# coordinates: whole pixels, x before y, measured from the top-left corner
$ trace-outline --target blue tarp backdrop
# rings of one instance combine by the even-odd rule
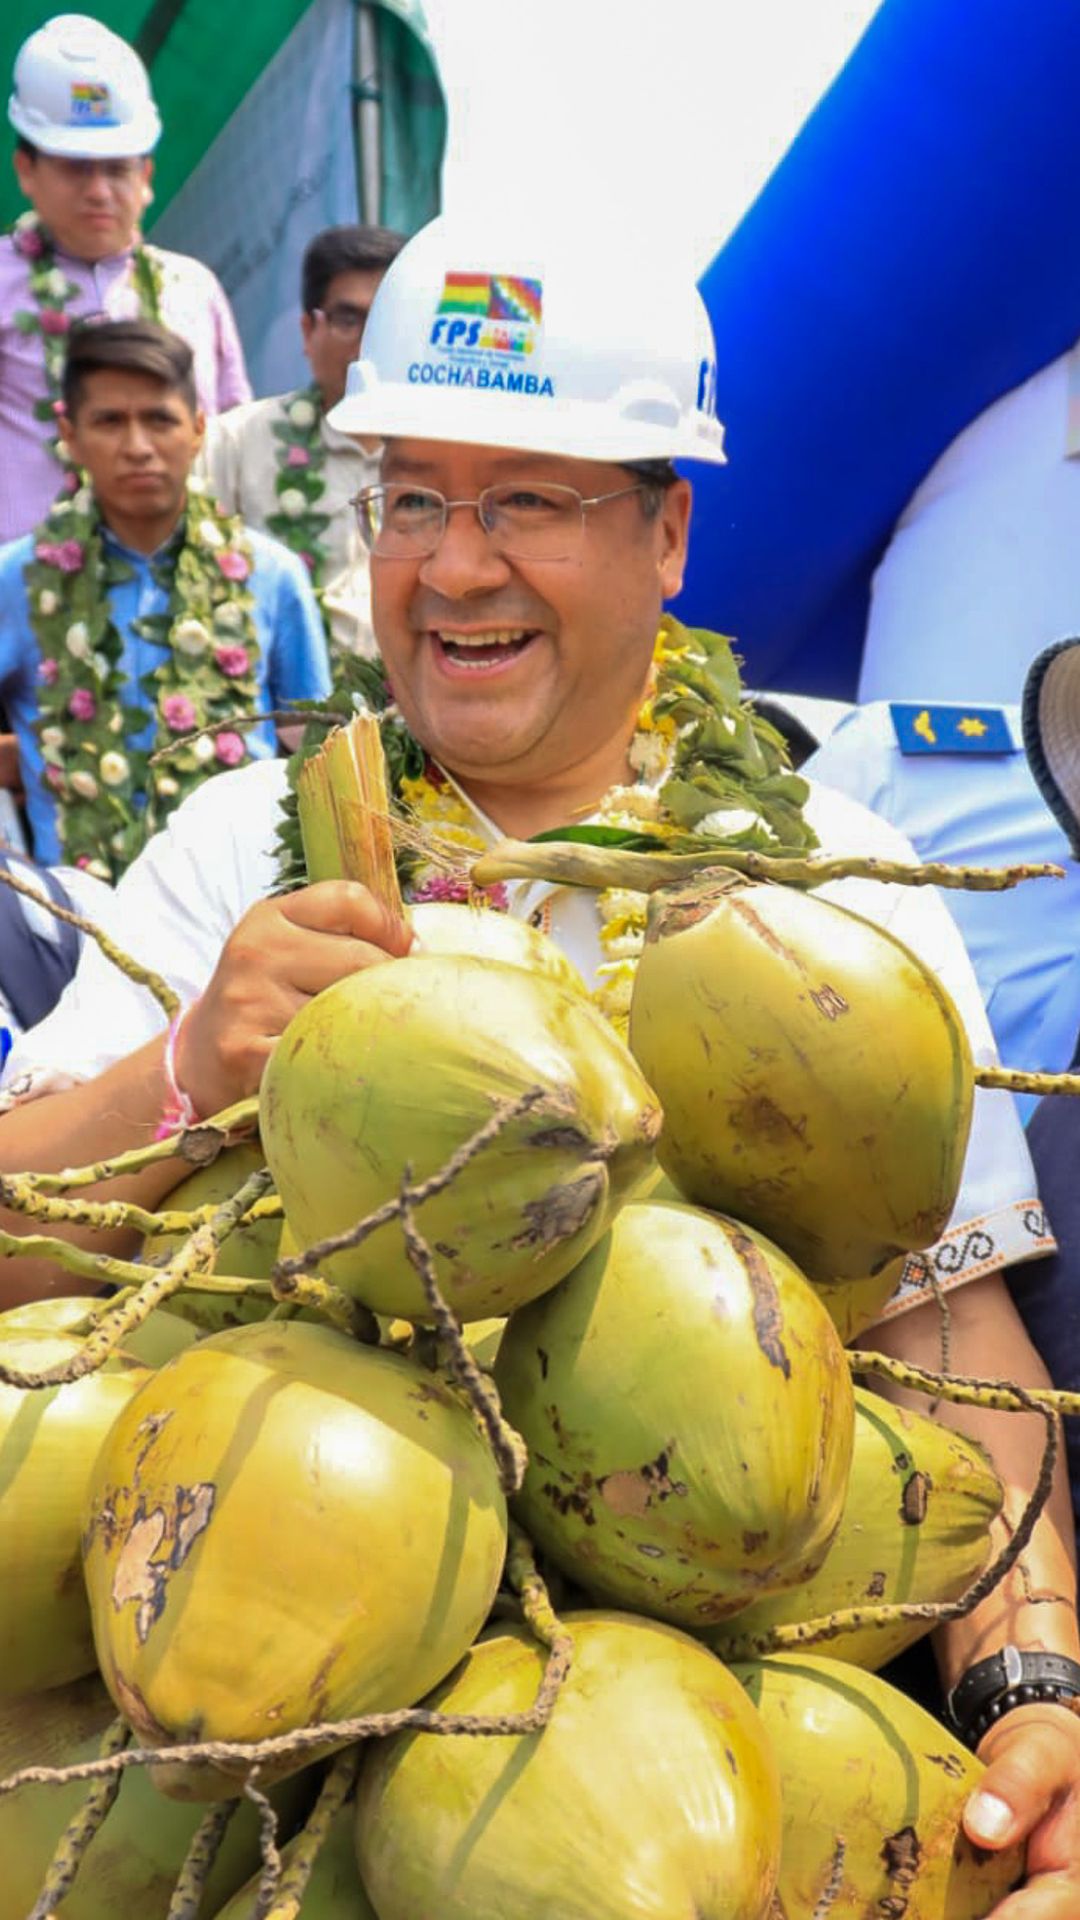
[[[992,402],[1080,337],[1080,111],[1080,6],[1066,0],[886,0],[860,44],[701,283],[717,338],[720,411],[728,426],[728,468],[698,469],[691,567],[676,609],[682,618],[737,635],[750,684],[854,698],[873,569],[896,519],[919,481],[956,434]]]

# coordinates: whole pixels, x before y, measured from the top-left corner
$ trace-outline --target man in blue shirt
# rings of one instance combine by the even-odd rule
[[[63,387],[62,437],[85,485],[60,498],[42,529],[0,548],[0,698],[15,729],[36,858],[51,864],[83,845],[79,863],[117,871],[136,849],[137,837],[116,832],[99,848],[92,837],[144,804],[151,787],[155,825],[194,781],[252,755],[271,755],[278,749],[274,724],[246,727],[246,711],[279,709],[293,700],[318,699],[330,689],[330,672],[322,624],[303,563],[270,538],[224,521],[210,500],[189,489],[189,474],[203,435],[189,346],[163,328],[142,320],[92,323],[72,332]],[[235,726],[184,750],[175,774],[146,767],[145,754],[170,732],[178,738],[223,713],[236,715]],[[111,664],[100,649],[105,618],[117,657]],[[89,839],[79,805],[96,808]],[[43,700],[59,725],[41,726]],[[80,683],[68,693],[73,655]],[[42,640],[61,636],[52,653]]]

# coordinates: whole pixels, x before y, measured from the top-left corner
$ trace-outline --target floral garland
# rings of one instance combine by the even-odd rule
[[[13,248],[28,264],[28,285],[35,307],[15,312],[14,327],[24,335],[40,335],[43,346],[46,397],[34,403],[34,417],[53,426],[47,446],[65,471],[63,487],[73,494],[80,484],[60,437],[57,423],[61,408],[61,383],[66,351],[66,340],[72,321],[65,308],[81,291],[55,263],[55,246],[37,213],[28,210],[16,220],[11,230]],[[160,323],[162,316],[163,267],[160,252],[138,240],[132,251],[132,277],[143,317]]]
[[[38,731],[45,762],[44,778],[57,804],[58,833],[67,860],[106,880],[116,880],[181,799],[209,775],[240,764],[249,757],[242,728],[258,701],[256,670],[259,654],[249,582],[254,563],[240,520],[225,515],[200,483],[190,480],[184,517],[173,541],[151,562],[155,580],[169,595],[167,610],[132,622],[135,633],[168,649],[163,662],[140,681],[150,709],[134,704],[122,667],[124,642],[110,614],[109,589],[133,576],[131,567],[106,544],[94,496],[85,482],[72,498],[59,498],[34,536],[34,555],[24,571],[30,617],[40,653]],[[151,764],[152,753],[195,729],[235,718],[238,726],[175,748],[163,768]],[[136,737],[157,720],[152,744],[135,748],[125,734]]]
[[[320,598],[327,555],[322,540],[331,518],[316,506],[327,490],[322,474],[327,455],[322,436],[323,400],[319,388],[315,385],[283,397],[282,416],[271,429],[279,444],[275,485],[278,509],[266,517],[266,529],[301,558],[308,570],[316,596]]]
[[[818,843],[803,814],[808,784],[791,770],[783,737],[762,716],[743,703],[738,664],[726,637],[686,627],[665,615],[655,643],[650,690],[639,713],[628,756],[638,784],[610,789],[590,826],[574,825],[542,836],[675,852],[738,849],[802,854]],[[407,730],[394,704],[381,662],[353,660],[339,662],[339,684],[330,702],[345,718],[364,705],[379,715],[392,803],[408,820],[437,832],[441,849],[449,842],[462,848],[462,869],[488,845],[467,802]],[[601,945],[606,955],[593,999],[615,1026],[625,1031],[636,964],[644,943],[647,895],[612,888],[598,895]],[[289,789],[277,838],[281,887],[304,885],[305,877],[295,798],[298,769],[324,738],[322,725],[310,725],[289,766]],[[404,897],[410,900],[473,898],[466,875],[450,874],[404,845],[397,856]],[[508,906],[505,887],[487,889],[492,907]]]

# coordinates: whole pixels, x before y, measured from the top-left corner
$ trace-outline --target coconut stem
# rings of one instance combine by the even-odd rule
[[[291,726],[306,725],[310,722],[320,722],[328,726],[341,727],[343,715],[331,708],[305,707],[299,710],[292,708],[261,710],[244,717],[232,716],[204,726],[176,738],[150,755],[148,765],[165,763],[203,737],[213,737],[223,731],[244,731],[268,723]]]
[[[254,1768],[244,1784],[244,1795],[256,1808],[259,1819],[259,1832],[262,1861],[262,1872],[257,1893],[256,1913],[260,1915],[276,1896],[280,1883],[282,1868],[282,1859],[277,1843],[278,1822],[276,1812],[270,1799],[256,1784],[258,1768]]]
[[[250,1207],[265,1194],[272,1178],[266,1169],[251,1174],[233,1195],[214,1209],[210,1219],[191,1236],[164,1268],[150,1270],[100,1255],[88,1255],[60,1240],[50,1244],[65,1255],[77,1254],[100,1279],[122,1271],[124,1281],[136,1276],[136,1289],[115,1309],[103,1315],[74,1356],[37,1371],[17,1369],[0,1361],[0,1382],[21,1389],[41,1389],[69,1383],[98,1370],[129,1334],[143,1324],[153,1310],[190,1283],[201,1267],[207,1264]],[[0,1252],[41,1250],[49,1244],[42,1236],[19,1237],[0,1234]]]
[[[1020,1388],[1002,1380],[943,1376],[924,1368],[871,1351],[849,1348],[845,1354],[853,1375],[877,1374],[913,1391],[961,1405],[978,1406],[989,1410],[1015,1412],[1048,1411],[1063,1416],[1080,1416],[1080,1394],[1047,1388]]]
[[[0,1176],[0,1205],[52,1224],[76,1223],[98,1231],[129,1229],[147,1236],[190,1234],[212,1217],[215,1203],[209,1203],[190,1211],[166,1210],[156,1213],[131,1203],[118,1200],[103,1202],[70,1199],[47,1195],[28,1185],[22,1176]],[[284,1212],[279,1197],[269,1194],[245,1215],[242,1225],[252,1225],[265,1219],[282,1218]]]
[[[573,1652],[572,1637],[557,1616],[547,1587],[537,1568],[532,1544],[521,1528],[511,1520],[509,1531],[506,1576],[519,1598],[522,1615],[536,1638],[553,1655],[540,1693],[552,1704],[569,1671]]]
[[[360,1764],[360,1747],[352,1747],[339,1755],[328,1772],[315,1806],[297,1839],[291,1843],[291,1858],[282,1873],[272,1904],[266,1908],[258,1906],[254,1920],[297,1920],[313,1870],[335,1820],[347,1802],[355,1786]]]
[[[812,1621],[783,1623],[759,1635],[717,1637],[711,1644],[727,1662],[765,1658],[772,1654],[824,1643],[850,1631],[918,1621],[930,1628],[962,1618],[974,1611],[1015,1567],[1028,1544],[1051,1492],[1059,1441],[1056,1411],[1027,1389],[1001,1384],[1009,1398],[1008,1409],[1038,1413],[1045,1422],[1046,1438],[1035,1486],[1013,1531],[998,1556],[956,1601],[939,1603],[907,1603],[840,1609]],[[973,1392],[988,1384],[929,1375],[921,1369],[906,1369],[921,1376],[921,1380],[904,1382],[920,1391],[938,1391],[940,1397],[968,1404],[993,1405]],[[859,1371],[886,1371],[875,1363],[885,1357],[851,1353],[849,1359],[876,1364],[858,1367]]]
[[[180,1009],[179,998],[156,971],[143,966],[118,946],[90,919],[60,905],[34,886],[5,870],[0,870],[0,883],[35,902],[58,919],[74,927],[96,942],[103,954],[133,983],[146,988],[170,1021]]]
[[[408,1204],[415,1209],[445,1190],[472,1159],[494,1141],[506,1126],[550,1097],[543,1087],[533,1086],[515,1100],[498,1102],[488,1120],[454,1152],[441,1169],[417,1186],[409,1188]],[[313,1272],[333,1254],[359,1246],[376,1230],[401,1216],[404,1202],[400,1195],[372,1212],[350,1229],[317,1242],[297,1254],[279,1260],[272,1273],[275,1285],[298,1274]]]
[[[378,1321],[370,1309],[321,1277],[313,1275],[293,1275],[271,1282],[272,1297],[281,1305],[295,1310],[310,1308],[322,1314],[338,1329],[363,1344],[378,1345],[380,1338]]]
[[[1080,1095],[1080,1074],[1069,1072],[1030,1072],[1001,1066],[974,1067],[973,1082],[979,1087],[1040,1096],[1051,1095]]]
[[[527,1454],[523,1440],[505,1419],[494,1382],[480,1370],[464,1341],[461,1325],[444,1298],[438,1285],[432,1252],[416,1226],[413,1214],[414,1190],[410,1187],[411,1167],[406,1167],[400,1198],[400,1219],[408,1258],[420,1280],[431,1316],[446,1347],[449,1369],[465,1393],[486,1436],[497,1466],[502,1491],[509,1497],[520,1489],[527,1464]]]
[[[845,1838],[837,1836],[828,1880],[815,1907],[812,1920],[827,1920],[840,1894],[842,1888],[847,1846]]]
[[[169,1904],[166,1920],[199,1920],[208,1881],[229,1825],[240,1803],[235,1799],[212,1804],[207,1810],[194,1835]]]
[[[1007,890],[1028,879],[1064,876],[1064,870],[1056,864],[1021,864],[999,869],[965,867],[939,863],[915,865],[857,856],[827,858],[766,854],[720,846],[695,854],[637,852],[576,842],[503,840],[481,855],[470,867],[470,878],[477,888],[516,878],[601,890],[620,889],[645,893],[716,872],[735,872],[748,878],[807,889],[846,878],[862,878],[893,884],[987,891]]]
[[[47,1872],[44,1884],[28,1920],[53,1920],[54,1913],[71,1889],[88,1848],[104,1822],[117,1797],[122,1779],[121,1773],[117,1771],[97,1779],[82,1805],[69,1822],[60,1839]],[[130,1728],[119,1717],[106,1729],[99,1746],[99,1758],[107,1761],[125,1748],[130,1738]]]
[[[253,1096],[226,1109],[197,1126],[155,1142],[79,1168],[71,1168],[52,1173],[29,1172],[6,1176],[7,1182],[45,1194],[59,1194],[133,1174],[170,1158],[179,1158],[198,1168],[211,1164],[224,1148],[250,1131],[258,1119],[258,1098]]]

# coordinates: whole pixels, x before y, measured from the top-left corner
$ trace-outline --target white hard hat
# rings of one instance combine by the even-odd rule
[[[349,434],[423,438],[623,463],[678,458],[723,463],[723,429],[715,414],[715,350],[707,312],[691,280],[671,280],[637,257],[613,258],[593,233],[572,244],[564,233],[544,239],[480,229],[440,217],[407,242],[381,281],[364,330],[361,358],[349,368],[345,395],[328,416],[333,426]]]
[[[77,13],[55,16],[26,39],[17,55],[7,117],[18,133],[44,154],[80,158],[134,158],[151,152],[161,135],[161,120],[151,94],[147,72],[135,50],[98,21]]]

